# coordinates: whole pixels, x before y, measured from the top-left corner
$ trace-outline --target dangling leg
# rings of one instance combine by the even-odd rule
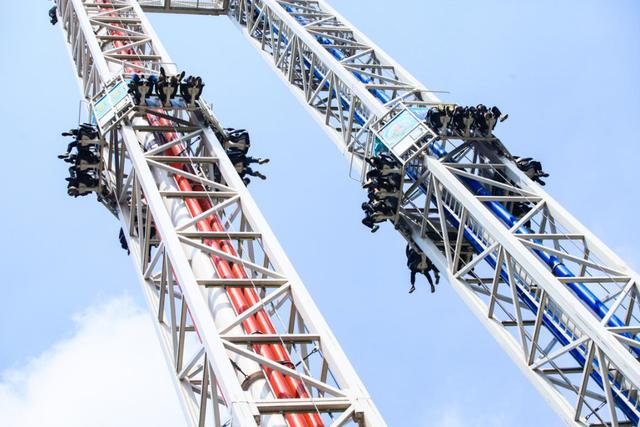
[[[423,273],[427,279],[430,285],[431,290],[431,294],[435,292],[435,288],[433,280],[430,274],[429,270],[428,270],[424,272]]]
[[[246,167],[244,172],[245,172],[246,175],[248,175],[260,178],[260,179],[265,180],[267,179],[267,177],[261,173],[257,171],[252,170],[252,168],[248,167]]]
[[[409,291],[409,295],[410,294],[414,292],[416,288],[415,285],[416,276],[416,272],[415,270],[411,270],[411,277],[410,279],[411,287]]]

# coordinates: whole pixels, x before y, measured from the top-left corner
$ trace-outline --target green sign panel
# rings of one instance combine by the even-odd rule
[[[387,146],[392,149],[397,145],[415,129],[420,123],[409,111],[403,111],[389,123],[383,127],[379,134]]]
[[[99,124],[107,123],[115,114],[121,105],[120,104],[127,100],[128,92],[128,87],[126,81],[120,81],[104,96],[95,103],[93,108],[94,114]]]

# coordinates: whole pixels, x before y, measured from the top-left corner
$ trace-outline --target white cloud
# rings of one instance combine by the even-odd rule
[[[155,427],[184,426],[184,420],[149,316],[136,306],[126,297],[87,310],[74,318],[76,329],[71,337],[57,343],[45,352],[21,367],[0,373],[0,425],[16,427],[112,427],[135,427],[151,425]]]
[[[485,411],[480,410],[474,413],[473,419],[468,419],[469,410],[465,411],[457,404],[450,404],[442,407],[432,408],[433,412],[425,417],[425,426],[446,427],[504,427],[519,424],[514,420],[508,421],[509,415],[499,410],[493,410],[487,407]]]
[[[445,407],[443,411],[438,418],[434,424],[428,424],[430,425],[434,425],[437,427],[461,427],[465,425],[461,412],[459,409],[453,406],[448,406],[450,407]]]

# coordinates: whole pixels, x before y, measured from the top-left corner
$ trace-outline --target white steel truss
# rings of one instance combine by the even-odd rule
[[[398,156],[406,176],[402,204],[395,225],[405,237],[416,242],[441,271],[445,271],[450,283],[510,356],[568,425],[636,425],[640,412],[637,389],[640,385],[638,299],[639,276],[519,169],[497,138],[465,138],[439,133],[424,124],[423,117],[416,117],[418,137]],[[362,160],[384,142],[383,128],[401,114],[414,115],[442,102],[323,0],[230,0],[228,14],[327,133],[363,178],[367,168]],[[527,209],[514,225],[499,214],[515,203],[522,203]],[[470,191],[470,183],[483,188],[480,194]],[[558,274],[559,269],[572,272],[570,276]]]
[[[239,426],[384,426],[385,424],[364,387],[221,146],[226,134],[209,108],[202,100],[191,106],[176,101],[169,108],[160,104],[136,105],[130,95],[115,96],[134,74],[157,74],[162,66],[169,76],[178,73],[137,2],[131,0],[57,0],[58,12],[81,91],[99,124],[103,140],[101,151],[101,200],[120,220],[165,354],[189,426]],[[184,7],[191,2],[164,2],[168,5]],[[98,114],[106,99],[111,107]]]
[[[139,3],[144,11],[155,12],[183,13],[192,14],[215,15],[225,14],[228,8],[228,4],[229,0],[138,0]]]

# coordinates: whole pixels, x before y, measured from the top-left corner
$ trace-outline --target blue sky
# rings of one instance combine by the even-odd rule
[[[445,425],[559,425],[558,419],[445,282],[433,296],[423,282],[416,293],[408,296],[408,274],[404,266],[404,243],[388,225],[374,235],[360,225],[362,189],[346,175],[349,167],[322,131],[226,17],[153,16],[151,20],[174,61],[190,73],[202,75],[206,85],[204,95],[225,125],[250,129],[255,154],[270,156],[273,162],[263,167],[270,180],[250,185],[251,191],[389,424],[410,426]],[[76,124],[79,94],[59,29],[47,24],[48,1],[6,3],[0,34],[1,79],[5,96],[0,111],[5,128],[3,167],[0,172],[5,203],[0,215],[4,227],[0,265],[3,275],[0,321],[0,400],[14,404],[0,403],[0,420],[22,419],[20,426],[43,425],[38,418],[23,416],[41,410],[39,389],[78,388],[76,377],[62,375],[67,369],[108,372],[108,377],[127,381],[132,372],[118,368],[129,354],[145,355],[153,362],[138,380],[160,394],[155,401],[117,383],[98,388],[87,407],[104,408],[105,402],[120,401],[122,415],[167,410],[155,425],[170,425],[177,415],[166,377],[154,340],[134,338],[154,334],[141,310],[143,302],[130,260],[118,247],[118,223],[92,198],[69,199],[65,193],[65,164],[55,158],[66,144],[59,132]],[[640,205],[636,181],[640,148],[635,126],[640,112],[640,5],[634,0],[515,1],[334,0],[330,3],[430,89],[451,91],[443,99],[462,104],[495,104],[511,115],[497,133],[514,154],[537,157],[551,175],[547,191],[636,269],[640,269],[640,230],[634,225]],[[45,425],[82,425],[81,415],[59,411]],[[108,421],[103,425],[126,425],[137,417]],[[71,399],[62,399],[57,408],[65,407]]]

